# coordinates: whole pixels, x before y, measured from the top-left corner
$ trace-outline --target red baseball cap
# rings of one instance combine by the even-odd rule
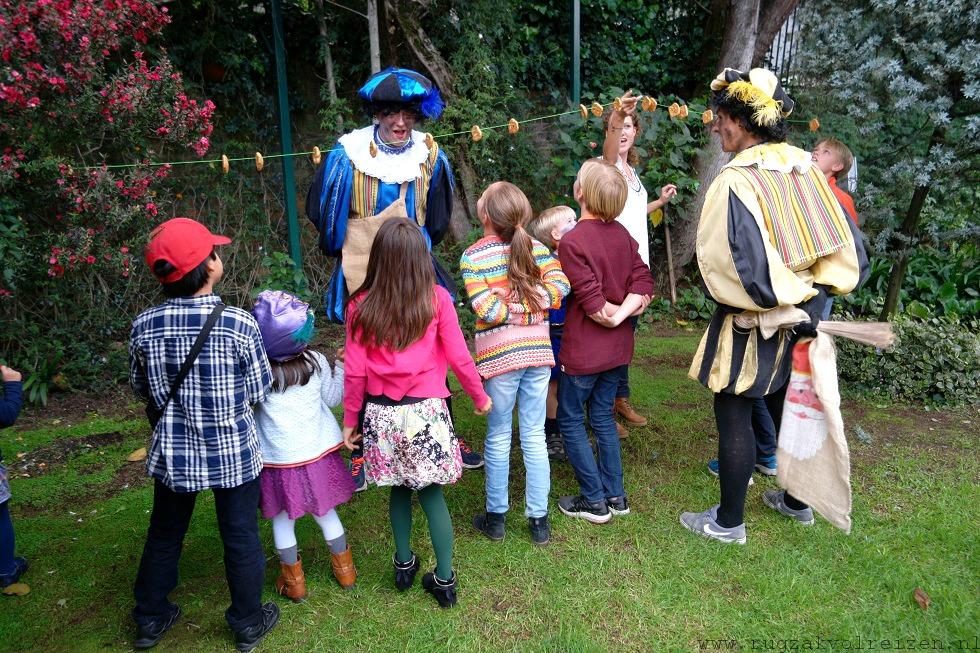
[[[225,245],[232,242],[230,238],[220,235],[213,234],[202,224],[192,219],[181,217],[177,217],[163,223],[150,233],[150,241],[145,250],[145,260],[152,272],[155,261],[166,260],[176,269],[164,277],[157,277],[161,283],[172,283],[180,279],[208,258],[216,245]]]

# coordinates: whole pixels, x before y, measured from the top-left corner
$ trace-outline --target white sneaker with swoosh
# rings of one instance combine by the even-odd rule
[[[717,521],[717,511],[720,506],[716,505],[700,513],[683,512],[680,516],[680,522],[686,528],[702,536],[725,543],[746,544],[746,538],[745,523],[729,528],[721,526]]]

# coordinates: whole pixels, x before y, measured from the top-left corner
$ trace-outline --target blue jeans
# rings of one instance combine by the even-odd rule
[[[620,376],[615,397],[617,399],[630,397],[629,372],[629,365],[620,366]],[[633,316],[629,318],[634,334],[638,324],[638,316]]]
[[[568,458],[573,468],[583,496],[591,502],[603,501],[608,498],[625,496],[620,444],[613,417],[613,407],[617,389],[625,366],[621,366],[600,373],[587,375],[572,375],[562,372],[559,379],[558,396],[558,419]],[[598,449],[598,462],[594,456],[584,424],[584,412],[587,402],[589,406],[589,418]]]
[[[547,515],[550,486],[550,468],[545,441],[544,427],[548,386],[551,368],[546,366],[536,366],[513,371],[490,378],[484,382],[485,389],[494,405],[488,416],[488,430],[484,446],[486,485],[486,508],[487,512],[504,513],[509,509],[508,486],[513,410],[517,403],[520,439],[526,473],[525,516],[537,518]]]
[[[760,398],[753,401],[752,416],[752,426],[756,441],[757,459],[775,457],[777,445],[777,430],[765,400]]]
[[[226,619],[234,633],[255,625],[261,621],[261,596],[264,582],[265,558],[258,531],[259,478],[237,487],[213,489],[219,530],[224,546],[224,564],[232,603],[225,613]],[[194,508],[198,492],[176,493],[156,479],[149,528],[134,588],[136,605],[131,614],[138,625],[145,625],[168,617],[174,609],[167,596],[178,584],[178,564],[184,539]]]

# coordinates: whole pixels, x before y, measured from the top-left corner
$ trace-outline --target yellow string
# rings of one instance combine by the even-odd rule
[[[103,169],[115,169],[148,166],[152,167],[197,164],[209,164],[222,163],[222,158],[212,159],[189,160],[166,162],[152,162],[132,164],[93,165],[83,166],[68,166],[80,170]],[[580,108],[568,111],[516,121],[520,124],[523,124],[580,113]],[[262,155],[263,159],[303,156],[308,156],[314,153],[310,151]],[[471,135],[471,129],[432,136],[436,139],[439,139],[462,135]],[[228,162],[246,161],[255,162],[255,155],[237,157],[228,157]],[[501,129],[509,126],[509,122],[498,125],[480,127],[482,131]],[[321,150],[321,156],[341,148],[336,146],[328,150]],[[705,112],[699,112],[689,108],[689,115],[700,116]],[[805,120],[786,120],[792,123],[806,123],[810,121]],[[661,108],[662,104],[659,100],[657,108]],[[612,104],[599,105],[604,108]]]

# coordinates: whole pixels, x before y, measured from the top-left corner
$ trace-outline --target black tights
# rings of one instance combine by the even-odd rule
[[[717,392],[714,396],[714,409],[719,438],[719,470],[721,497],[717,522],[724,527],[733,527],[744,523],[744,506],[748,483],[754,468],[756,457],[756,446],[752,422],[753,398]],[[785,387],[767,396],[765,400],[774,424],[779,428],[786,388]],[[787,493],[785,499],[788,507],[798,510],[807,506]]]

